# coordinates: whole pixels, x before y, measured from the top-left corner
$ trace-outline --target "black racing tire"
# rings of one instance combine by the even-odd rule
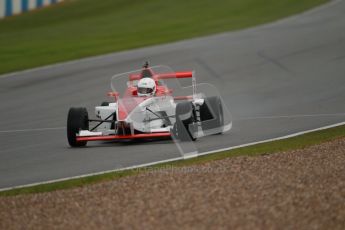
[[[88,113],[86,109],[87,108],[70,108],[69,113],[68,111],[67,126],[67,136],[68,142],[71,147],[81,147],[86,146],[87,142],[88,141],[77,142],[76,138],[77,138],[76,134],[81,130],[89,130],[89,124]]]
[[[203,131],[205,135],[220,134],[223,132],[224,120],[223,108],[222,103],[220,97],[216,96],[212,97],[205,98],[205,102],[200,107],[200,114],[201,126]]]
[[[193,106],[191,102],[181,102],[176,105],[176,121],[173,127],[173,131],[176,138],[181,141],[195,141],[196,139],[196,129],[194,124],[195,124],[194,110]]]
[[[109,106],[109,102],[103,102],[102,101],[101,106]]]

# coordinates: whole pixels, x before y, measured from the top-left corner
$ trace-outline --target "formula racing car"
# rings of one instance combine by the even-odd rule
[[[67,121],[67,136],[70,147],[79,147],[84,146],[90,141],[127,140],[141,139],[172,138],[175,140],[183,142],[188,141],[194,141],[198,138],[207,135],[220,134],[230,129],[231,123],[228,112],[223,103],[217,89],[211,85],[207,84],[196,84],[196,80],[193,72],[189,71],[185,72],[174,72],[169,67],[163,66],[150,67],[146,63],[142,69],[113,76],[111,82],[112,91],[107,94],[112,98],[112,102],[105,102],[95,108],[96,119],[90,119],[86,108],[74,107],[69,109]]]

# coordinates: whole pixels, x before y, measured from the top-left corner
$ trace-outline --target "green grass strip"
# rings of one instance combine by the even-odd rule
[[[164,43],[201,36],[245,28],[277,20],[306,10],[326,2],[329,0],[220,0],[216,1],[210,0],[128,0],[66,0],[66,2],[50,7],[33,11],[29,13],[0,20],[0,74],[65,61],[124,50]]]
[[[56,191],[57,190],[74,188],[100,182],[118,179],[124,177],[135,175],[147,171],[157,170],[176,167],[180,167],[198,164],[202,164],[211,161],[224,159],[229,157],[242,156],[255,156],[274,153],[291,150],[301,149],[333,140],[339,138],[345,138],[345,126],[338,126],[340,127],[331,128],[326,130],[318,131],[287,139],[260,144],[212,154],[202,156],[190,159],[160,164],[139,169],[128,170],[117,172],[108,173],[104,174],[77,179],[67,180],[65,181],[39,185],[30,187],[16,189],[0,192],[0,196],[8,196]]]

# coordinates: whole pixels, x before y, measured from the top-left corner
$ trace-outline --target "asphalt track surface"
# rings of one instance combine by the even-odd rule
[[[290,18],[270,24],[241,31],[225,33],[213,36],[107,55],[13,74],[0,76],[0,188],[4,188],[110,170],[174,158],[180,156],[175,144],[168,140],[151,142],[119,143],[107,143],[99,142],[89,143],[87,148],[72,149],[68,146],[65,127],[68,109],[72,106],[86,106],[92,115],[95,106],[108,99],[105,94],[110,90],[110,77],[114,74],[136,69],[147,59],[154,65],[164,64],[170,66],[175,70],[196,70],[197,82],[205,82],[213,84],[218,88],[233,116],[233,129],[226,134],[199,139],[196,143],[199,153],[277,137],[345,121],[345,1],[340,0]]]

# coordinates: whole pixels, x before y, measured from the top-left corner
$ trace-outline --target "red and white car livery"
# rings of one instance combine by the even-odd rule
[[[107,95],[113,98],[113,102],[105,102],[100,106],[95,107],[96,119],[90,119],[86,108],[76,107],[70,108],[67,121],[67,136],[70,146],[75,147],[85,146],[88,141],[98,141],[132,139],[145,138],[143,139],[164,138],[173,138],[180,141],[194,141],[201,136],[223,133],[231,128],[231,121],[230,114],[221,99],[216,88],[208,84],[196,84],[194,72],[174,72],[169,67],[163,66],[149,67],[146,64],[142,69],[113,76],[111,81],[112,91]],[[146,96],[138,95],[138,81],[144,78],[151,78],[155,83],[155,91],[154,95]],[[95,124],[91,128],[90,124]]]

